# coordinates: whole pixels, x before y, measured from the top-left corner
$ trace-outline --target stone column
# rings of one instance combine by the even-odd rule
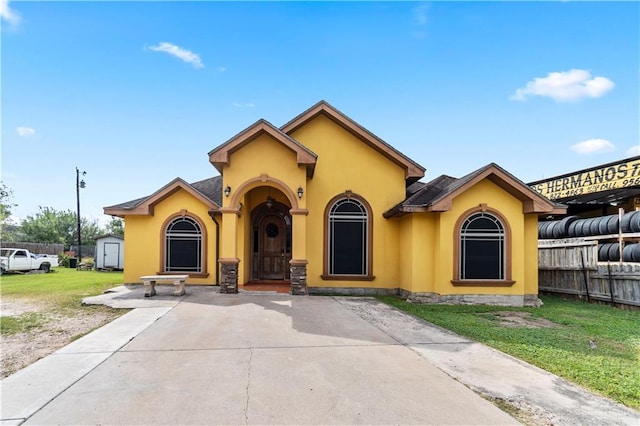
[[[289,210],[292,216],[292,258],[290,261],[290,280],[291,284],[290,293],[293,295],[308,295],[307,284],[307,275],[306,244],[306,222],[308,211],[306,208],[298,208]]]
[[[239,264],[240,260],[237,255],[236,238],[238,222],[239,209],[226,207],[219,210],[222,214],[222,222],[220,248],[220,255],[219,262],[221,267],[220,286],[220,293],[238,293],[238,282]]]
[[[238,293],[238,271],[239,259],[235,258],[222,258],[219,261],[221,265],[220,293],[227,294],[233,294]]]
[[[292,259],[290,262],[290,278],[291,286],[290,293],[293,295],[308,295],[307,284],[307,260],[303,259]]]

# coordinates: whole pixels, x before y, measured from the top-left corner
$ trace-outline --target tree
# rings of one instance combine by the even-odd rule
[[[28,216],[22,222],[22,230],[25,235],[26,242],[51,243],[56,243],[63,244],[66,248],[77,244],[77,215],[69,210],[65,211],[58,211],[52,208],[39,206],[40,211],[35,216]],[[82,241],[86,243],[92,244],[95,238],[101,234],[102,232],[96,220],[90,221],[85,218],[81,218],[81,233]]]
[[[18,205],[12,203],[11,200],[13,196],[13,191],[9,188],[0,180],[0,239],[3,241],[15,241],[14,234],[15,236],[15,228],[10,218],[12,212],[12,208]]]
[[[13,195],[13,191],[9,188],[0,180],[0,222],[4,223],[8,221],[12,213],[11,209],[17,205],[10,202]]]
[[[112,218],[108,224],[106,225],[107,233],[115,235],[124,235],[124,222],[121,218],[113,217]]]

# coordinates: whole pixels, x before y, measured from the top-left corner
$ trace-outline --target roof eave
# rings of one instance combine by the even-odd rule
[[[193,187],[181,178],[176,178],[152,194],[140,203],[132,208],[114,208],[106,207],[102,210],[106,214],[123,218],[126,215],[131,216],[135,215],[142,216],[153,216],[154,212],[154,206],[179,190],[184,190],[205,204],[210,209],[216,209],[220,207],[212,200]]]
[[[449,211],[452,207],[452,201],[460,194],[484,179],[487,179],[518,199],[523,203],[523,213],[527,214],[534,213],[548,213],[552,211],[562,211],[561,207],[534,191],[530,187],[523,183],[495,164],[492,163],[477,171],[473,177],[452,191],[444,194],[439,198],[434,200],[429,207],[429,211]]]
[[[221,145],[209,152],[209,162],[222,174],[224,167],[230,165],[230,158],[232,154],[260,136],[266,134],[273,138],[295,153],[297,164],[307,166],[307,176],[313,176],[317,159],[317,155],[297,141],[292,138],[265,120],[261,119]]]
[[[426,206],[404,206],[400,205],[393,208],[383,213],[383,218],[401,217],[411,213],[430,212]]]
[[[325,101],[322,100],[294,118],[280,128],[281,131],[288,135],[319,115],[322,114],[327,117],[364,142],[372,148],[384,155],[390,160],[405,169],[405,181],[412,183],[424,177],[426,169],[400,152],[365,128],[347,116]]]

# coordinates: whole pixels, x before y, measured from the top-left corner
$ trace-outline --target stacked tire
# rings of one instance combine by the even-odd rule
[[[538,235],[540,239],[554,239],[609,235],[618,233],[620,229],[624,233],[636,233],[640,232],[640,211],[634,211],[623,214],[621,221],[618,214],[599,217],[582,219],[577,216],[569,216],[561,220],[555,221],[542,222],[538,224],[539,231]]]
[[[620,254],[619,243],[605,243],[599,245],[598,252],[598,261],[606,262],[607,261],[616,261],[616,262],[620,260]]]
[[[640,262],[640,244],[636,243],[634,244],[626,244],[623,248],[622,257],[624,262]]]
[[[557,221],[542,222],[538,224],[539,231],[538,235],[540,239],[552,239],[567,238],[569,234],[569,229],[574,222],[581,220],[578,216],[569,216]]]
[[[605,243],[599,245],[598,252],[598,261],[602,261],[604,262],[609,261],[616,262],[620,260],[620,247],[619,243]],[[622,255],[622,260],[625,262],[640,262],[640,244],[636,243],[624,244]]]

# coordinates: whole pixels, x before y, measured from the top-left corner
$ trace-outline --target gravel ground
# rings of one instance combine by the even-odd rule
[[[44,318],[44,324],[27,332],[9,335],[0,334],[0,378],[4,378],[29,365],[41,358],[61,348],[77,338],[109,322],[123,314],[125,310],[115,310],[102,307],[83,307],[71,312],[67,312],[63,315],[53,311],[45,304],[27,300],[2,297],[0,301],[0,312],[2,317],[17,316],[28,313],[40,313]]]

